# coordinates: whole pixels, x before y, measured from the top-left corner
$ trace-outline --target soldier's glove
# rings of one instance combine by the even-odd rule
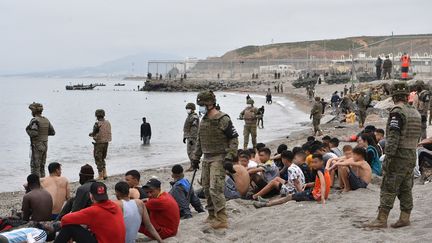
[[[199,168],[200,161],[198,160],[192,160],[191,164],[192,162],[192,167],[194,170],[198,170]]]
[[[235,174],[236,172],[233,167],[233,164],[231,160],[225,159],[224,164],[223,166],[225,170],[232,174]]]
[[[183,138],[183,143],[186,144],[186,138]]]

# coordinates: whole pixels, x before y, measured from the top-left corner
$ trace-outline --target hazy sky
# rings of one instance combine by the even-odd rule
[[[432,1],[428,0],[279,0],[111,0],[39,0],[35,1],[13,0],[0,0],[0,73],[44,70],[97,65],[103,62],[125,56],[142,52],[170,53],[185,57],[203,57],[220,55],[229,50],[247,45],[268,44],[272,39],[276,42],[287,42],[364,35],[384,35],[393,32],[397,34],[432,33]]]

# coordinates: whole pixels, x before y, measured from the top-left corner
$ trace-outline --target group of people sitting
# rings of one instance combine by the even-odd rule
[[[19,226],[14,231],[12,227],[0,227],[0,243],[31,242],[44,242],[48,241],[61,242],[68,242],[72,239],[76,242],[97,242],[101,243],[122,242],[131,243],[135,242],[139,232],[159,242],[166,238],[176,236],[181,218],[185,219],[193,217],[189,208],[190,201],[198,212],[204,212],[201,202],[191,188],[189,181],[184,178],[182,165],[175,165],[172,169],[171,191],[165,193],[161,188],[161,182],[155,178],[148,180],[144,186],[140,186],[140,173],[136,170],[130,170],[124,176],[124,180],[117,183],[114,188],[116,200],[110,200],[108,196],[108,189],[104,183],[95,180],[93,167],[87,164],[81,167],[79,178],[80,185],[77,189],[75,195],[71,196],[69,181],[61,175],[61,163],[51,163],[48,167],[50,175],[44,179],[32,174],[27,177],[26,190],[22,203],[22,211],[4,219],[1,223],[13,222],[13,226]]]

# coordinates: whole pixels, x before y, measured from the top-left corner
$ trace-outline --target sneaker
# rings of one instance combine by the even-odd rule
[[[271,200],[267,199],[266,199],[260,196],[258,196],[257,201],[267,203]]]
[[[259,208],[266,207],[266,204],[268,203],[262,202],[258,202],[260,201],[256,202],[253,203],[254,207],[258,209]]]

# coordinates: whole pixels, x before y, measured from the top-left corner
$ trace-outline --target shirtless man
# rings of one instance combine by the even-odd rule
[[[69,183],[66,178],[61,176],[61,164],[57,163],[58,162],[54,162],[49,164],[48,168],[49,176],[41,179],[41,185],[45,190],[49,192],[52,198],[53,202],[52,219],[56,219],[58,215],[61,211],[64,204],[70,197],[70,192]]]
[[[230,199],[234,199],[238,198],[245,197],[249,189],[250,182],[250,178],[247,169],[241,165],[237,164],[236,163],[233,167],[236,173],[232,174],[226,171],[227,175],[226,175],[224,192],[225,198]]]
[[[53,205],[53,201],[49,192],[48,192],[40,186],[40,180],[39,176],[34,174],[30,174],[27,178],[27,193],[23,196],[22,206],[23,220],[28,221],[30,220],[39,222],[42,221],[51,221],[51,216]]]
[[[338,171],[342,182],[343,192],[347,192],[351,190],[356,190],[360,188],[366,188],[370,182],[372,177],[372,173],[371,168],[365,160],[367,153],[364,148],[357,147],[353,149],[353,155],[352,159],[345,159],[336,161],[331,165],[330,170],[335,169],[333,168],[338,167]]]
[[[125,180],[129,185],[130,186],[129,195],[130,199],[142,199],[146,198],[146,196],[144,191],[140,186],[139,188],[140,178],[140,173],[136,170],[131,170],[125,173]]]

